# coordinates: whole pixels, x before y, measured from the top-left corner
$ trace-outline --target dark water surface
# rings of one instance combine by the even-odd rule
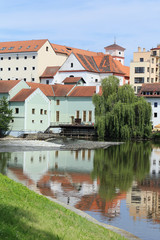
[[[69,151],[42,151],[24,152],[0,153],[0,172],[6,175],[12,179],[25,185],[29,188],[44,195],[49,196],[86,212],[93,217],[102,222],[124,229],[145,240],[156,240],[160,239],[160,144],[147,142],[143,143],[126,143],[122,145],[109,147],[109,149]]]

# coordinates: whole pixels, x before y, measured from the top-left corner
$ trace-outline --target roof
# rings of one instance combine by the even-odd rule
[[[20,52],[36,52],[43,46],[46,41],[49,41],[46,39],[42,40],[34,40],[18,41],[4,42],[0,42],[0,53],[12,53],[17,52],[15,53]]]
[[[123,75],[125,75],[121,66],[115,61],[111,55],[106,55],[92,56],[85,55],[79,54],[76,53],[75,55],[84,68],[88,71],[91,71],[101,73],[117,73]]]
[[[49,97],[54,96],[52,85],[38,83],[28,82],[26,82],[28,85],[29,86],[32,88],[39,88],[45,95]]]
[[[66,77],[63,81],[63,83],[76,83],[80,81],[81,80],[83,80],[85,82],[82,77]]]
[[[105,47],[105,50],[114,50],[114,49],[123,51],[126,49],[122,47],[114,43],[115,44],[110,45]]]
[[[130,77],[130,67],[128,66],[124,66],[120,61],[116,60],[115,61],[118,66],[119,64],[119,66],[121,69],[125,74],[124,76],[126,77]]]
[[[56,97],[62,97],[67,96],[67,95],[71,90],[74,86],[75,85],[65,85],[57,84],[52,86],[53,88],[55,98]]]
[[[23,102],[37,89],[23,89],[13,97],[10,101],[11,102]]]
[[[151,98],[156,97],[160,98],[160,95],[156,93],[159,92],[160,92],[160,83],[145,83],[147,84],[142,84],[141,90],[140,91],[138,95],[138,96],[142,96]],[[152,93],[148,95],[144,94],[143,93],[143,92],[147,92]]]
[[[98,55],[99,53],[87,50],[80,49],[71,47],[69,47],[62,45],[55,44],[51,43],[52,46],[55,52],[58,53],[65,54],[69,56],[72,52],[77,53],[91,55]]]
[[[1,82],[0,80],[0,93],[7,93],[15,86],[21,81],[19,80],[10,80],[10,81],[8,80],[4,81],[6,80],[2,80]]]
[[[49,66],[49,68],[48,66],[40,77],[41,78],[53,78],[57,72],[59,70],[60,66]]]
[[[77,86],[67,95],[70,97],[92,97],[96,92],[96,86]]]

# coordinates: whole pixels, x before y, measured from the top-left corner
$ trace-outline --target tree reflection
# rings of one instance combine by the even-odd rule
[[[99,193],[102,198],[107,200],[111,200],[115,197],[117,192],[126,192],[131,186],[134,179],[141,181],[149,173],[150,167],[150,163],[149,158],[151,154],[151,150],[152,150],[150,142],[131,143],[127,143],[110,147],[106,150],[102,149],[95,150],[94,161],[94,168],[92,172],[92,179],[98,178],[100,182]]]
[[[4,152],[0,153],[0,173],[3,173],[1,174],[6,175],[7,165],[8,158],[9,160],[11,156],[11,153],[7,153],[5,152],[3,153]]]

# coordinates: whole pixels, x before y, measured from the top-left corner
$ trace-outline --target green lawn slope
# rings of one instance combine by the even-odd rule
[[[114,233],[98,225],[92,223],[81,217],[77,215],[73,212],[49,200],[43,196],[39,195],[28,189],[24,186],[15,182],[4,176],[0,174],[0,239],[7,240],[75,240],[88,239],[95,240],[102,239],[109,240],[121,240],[125,238]]]

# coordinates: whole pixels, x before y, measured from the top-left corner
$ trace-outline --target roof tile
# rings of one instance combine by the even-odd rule
[[[8,80],[4,81],[6,80],[2,80],[1,82],[0,80],[0,93],[7,93],[15,86],[21,81],[19,80],[15,80],[17,81],[13,80],[8,81],[10,80]]]
[[[11,102],[23,102],[37,89],[23,89],[13,97],[10,101]]]

